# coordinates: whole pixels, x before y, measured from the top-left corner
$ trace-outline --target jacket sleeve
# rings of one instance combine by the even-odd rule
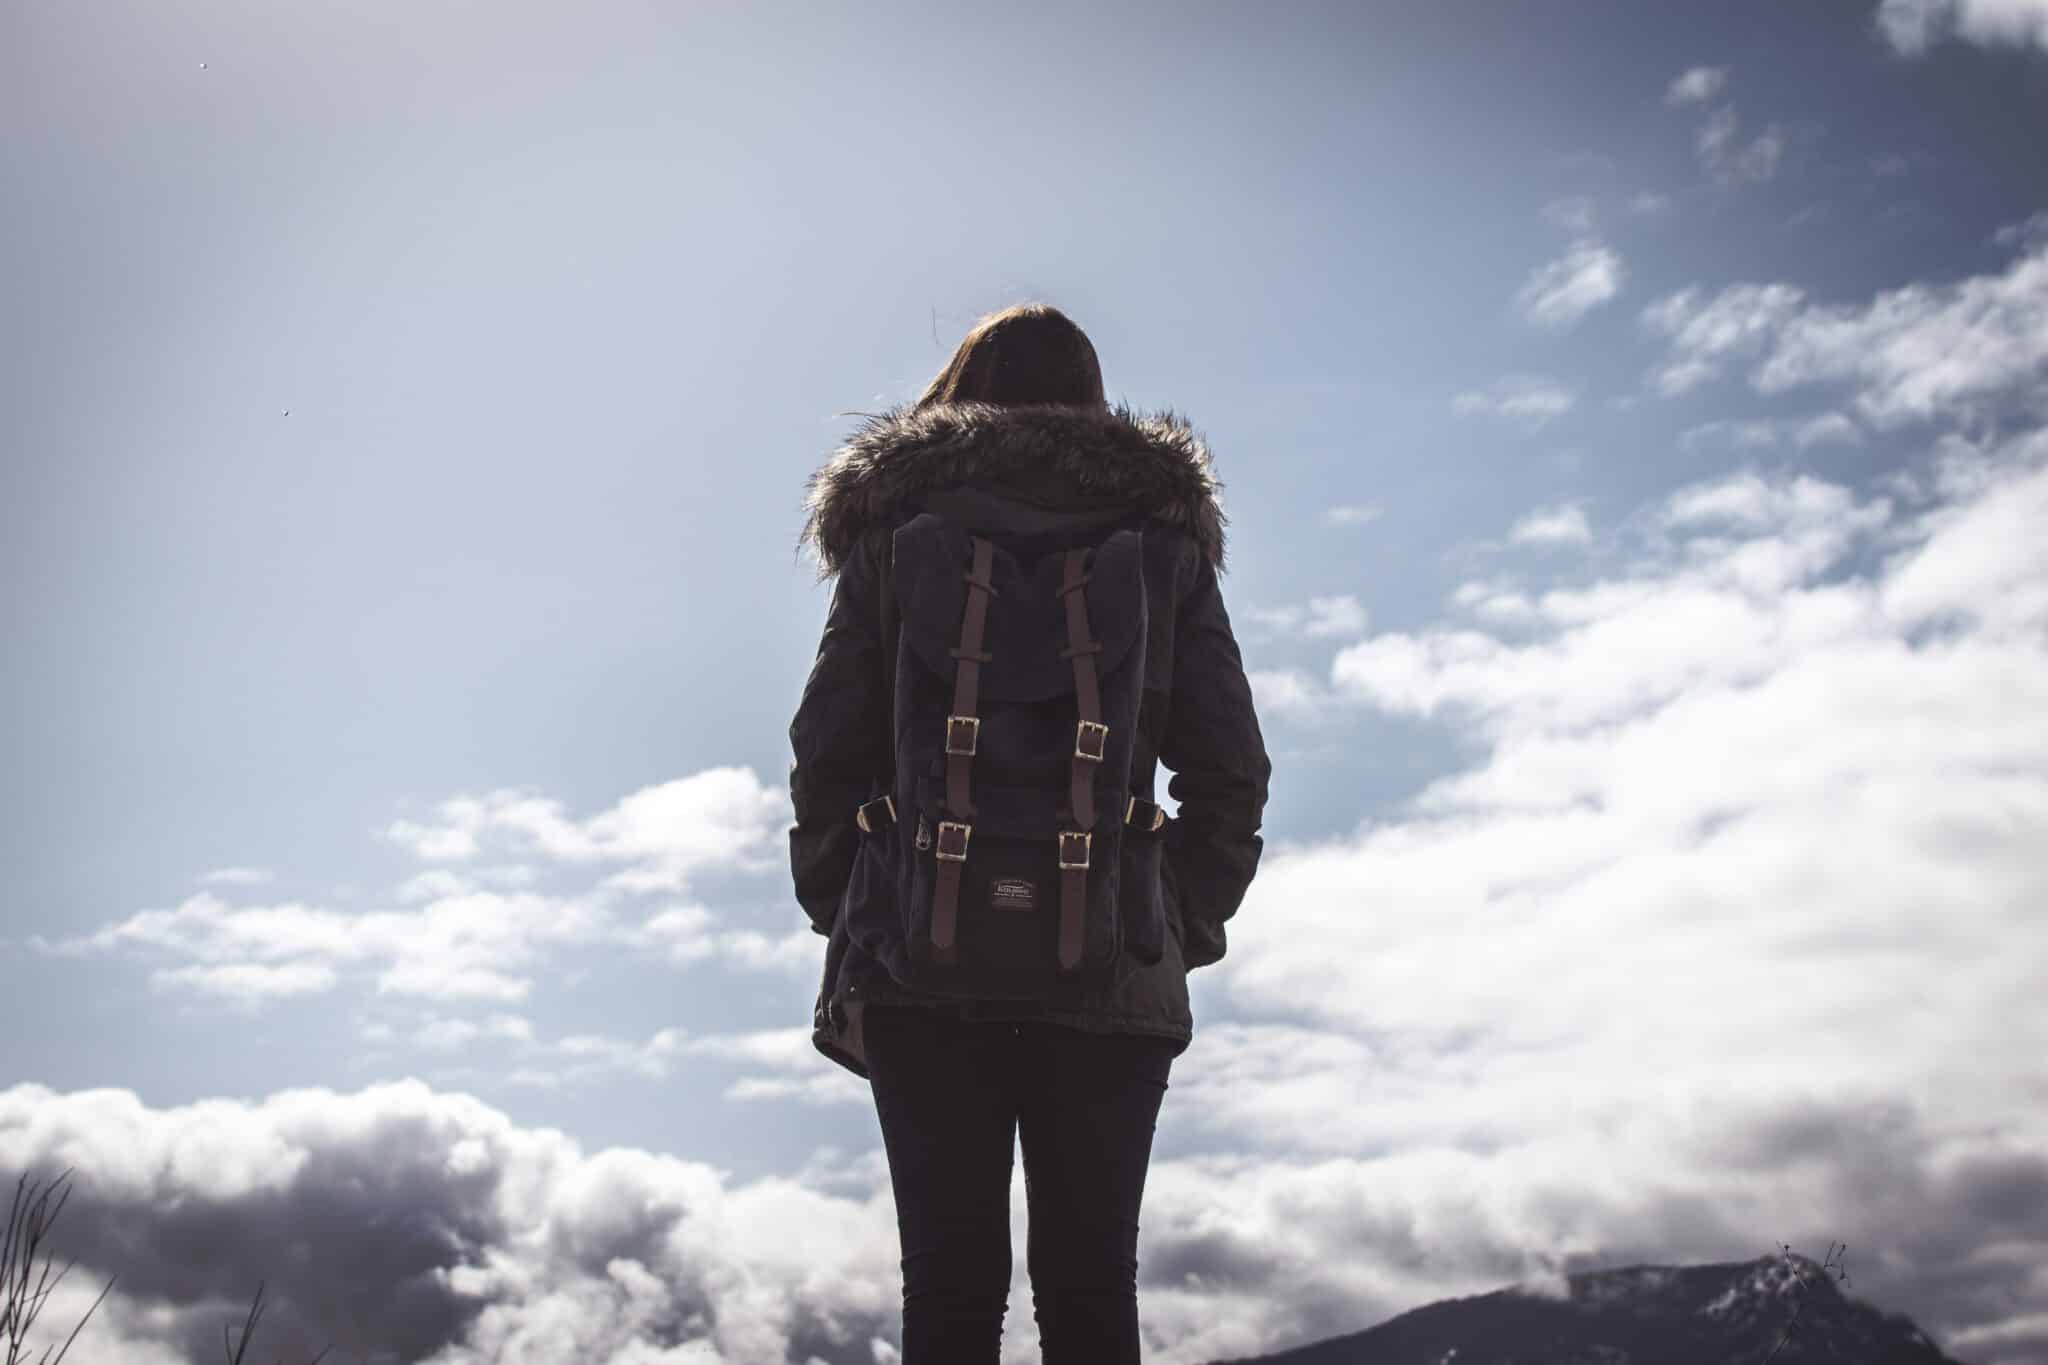
[[[1159,760],[1174,773],[1167,790],[1178,804],[1178,815],[1165,832],[1164,866],[1186,937],[1185,958],[1188,969],[1213,964],[1228,951],[1224,923],[1235,913],[1255,873],[1263,846],[1260,831],[1271,771],[1249,685],[1213,565],[1203,555],[1176,622],[1172,689]]]
[[[841,569],[817,654],[789,732],[794,758],[789,775],[795,823],[788,832],[795,894],[816,932],[829,938],[857,851],[856,806],[872,797],[889,764],[892,736],[887,667],[882,648],[872,540],[864,540]]]

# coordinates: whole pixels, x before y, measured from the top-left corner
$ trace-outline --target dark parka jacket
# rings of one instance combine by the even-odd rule
[[[1208,449],[1173,413],[1139,418],[1127,408],[1009,407],[962,403],[874,416],[811,477],[805,537],[837,583],[818,652],[791,728],[794,823],[789,835],[796,895],[816,931],[829,941],[813,1020],[813,1042],[824,1055],[866,1078],[861,1019],[866,1004],[908,1003],[983,1020],[1043,1020],[1092,1031],[1152,1034],[1188,1044],[1193,1034],[1185,973],[1223,958],[1226,929],[1257,868],[1270,768],[1238,648],[1219,589],[1225,526]],[[903,987],[847,935],[840,909],[858,845],[854,809],[881,791],[890,759],[894,638],[883,609],[893,531],[922,511],[934,511],[984,533],[1043,537],[1054,546],[1098,540],[1112,525],[1142,528],[1151,622],[1131,791],[1151,801],[1158,763],[1174,772],[1168,789],[1179,810],[1164,828],[1163,887],[1169,930],[1164,957],[1118,986],[1070,1005],[943,999]]]

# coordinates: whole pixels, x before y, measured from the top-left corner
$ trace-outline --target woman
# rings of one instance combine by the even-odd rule
[[[1154,1128],[1171,1065],[1193,1036],[1185,974],[1225,955],[1225,930],[1258,864],[1270,766],[1220,589],[1225,525],[1205,444],[1172,413],[1146,419],[1107,404],[1096,354],[1084,332],[1051,306],[1021,305],[981,319],[916,403],[874,417],[811,478],[803,537],[837,585],[816,661],[791,728],[792,864],[797,896],[828,947],[812,1037],[822,1053],[870,1082],[892,1175],[902,1248],[904,1365],[995,1363],[1012,1270],[1008,1212],[1013,1148],[1021,1131],[1029,1214],[1027,1260],[1044,1361],[1104,1364],[1140,1359],[1135,1285],[1138,1217]],[[945,1000],[902,986],[847,934],[840,909],[857,848],[856,809],[872,797],[891,756],[893,634],[885,605],[893,530],[928,510],[987,537],[1092,544],[1111,526],[1142,527],[1147,548],[1150,632],[1131,788],[1149,800],[1156,763],[1169,767],[1178,814],[1163,827],[1164,956],[1118,985],[1072,1002]]]

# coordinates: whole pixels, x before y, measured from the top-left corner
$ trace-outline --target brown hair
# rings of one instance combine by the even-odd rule
[[[980,402],[1001,405],[1052,404],[1087,407],[1107,407],[1097,354],[1085,333],[1059,310],[1043,303],[1025,303],[981,317],[910,410],[915,412],[943,403]]]

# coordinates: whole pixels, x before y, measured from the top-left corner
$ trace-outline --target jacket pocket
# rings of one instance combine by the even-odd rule
[[[1170,918],[1163,880],[1164,832],[1171,824],[1170,819],[1155,830],[1127,823],[1123,826],[1117,898],[1119,916],[1123,921],[1123,943],[1130,957],[1141,966],[1154,966],[1163,959]]]
[[[1189,916],[1178,890],[1173,858],[1163,858],[1162,863],[1162,881],[1171,921],[1179,929],[1184,965],[1189,972],[1222,960],[1227,948],[1223,927]]]
[[[840,927],[845,935],[869,954],[879,954],[889,940],[901,937],[894,925],[899,895],[898,874],[900,843],[908,837],[898,819],[873,822],[866,831],[857,831],[855,851],[839,915]]]

